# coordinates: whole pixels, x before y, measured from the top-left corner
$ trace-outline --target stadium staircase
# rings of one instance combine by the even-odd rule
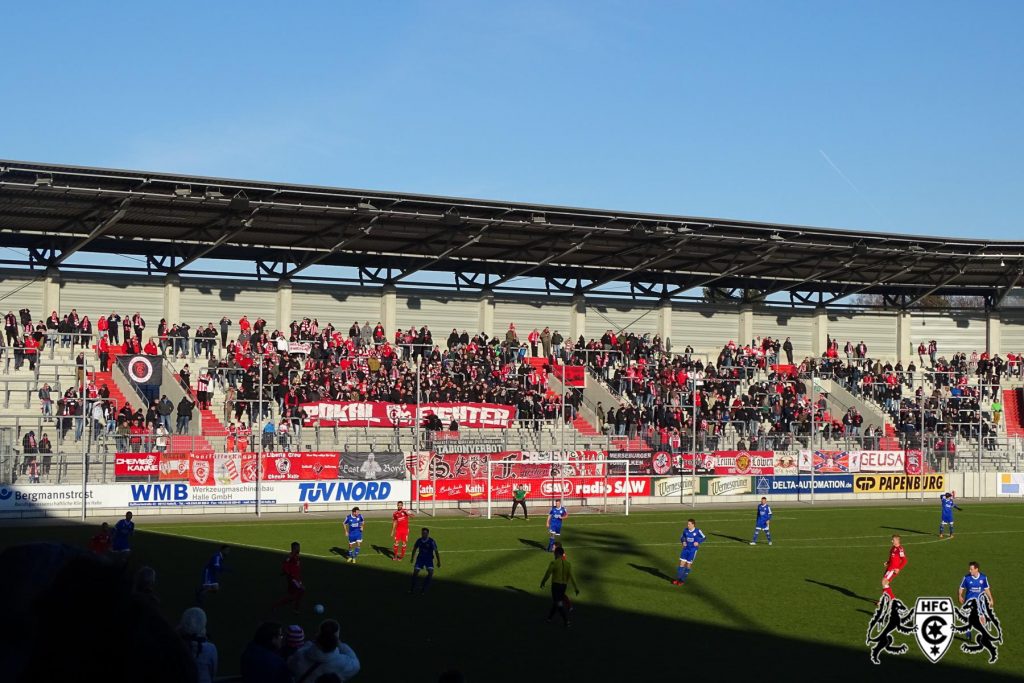
[[[1024,394],[1024,390],[1019,389],[1008,389],[1003,391],[1003,412],[1006,434],[1009,437],[1019,437],[1024,436],[1024,426],[1022,426],[1022,421],[1021,410],[1024,405],[1022,398]]]

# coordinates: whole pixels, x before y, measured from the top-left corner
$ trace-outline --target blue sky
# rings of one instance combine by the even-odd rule
[[[900,232],[1017,239],[1023,173],[1024,49],[1019,38],[1024,2],[879,2],[405,2],[214,3],[178,1],[173,3],[23,3],[5,8],[0,34],[5,54],[0,86],[5,105],[0,134],[0,158],[199,174]]]

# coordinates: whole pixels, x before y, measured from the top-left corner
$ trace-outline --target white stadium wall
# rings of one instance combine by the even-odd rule
[[[681,352],[689,343],[697,353],[708,354],[713,362],[722,346],[730,340],[738,340],[739,313],[735,307],[730,310],[703,305],[673,305],[670,340],[674,351]]]
[[[247,315],[252,322],[261,316],[267,320],[269,327],[274,328],[277,292],[275,287],[267,286],[258,287],[245,283],[183,280],[181,284],[180,308],[182,320],[194,328],[212,322],[216,327],[221,318],[226,315],[236,324],[242,315]]]
[[[897,317],[891,313],[881,313],[830,311],[828,315],[828,332],[832,338],[839,341],[841,354],[846,341],[852,341],[855,345],[862,341],[867,345],[871,356],[883,358],[895,358],[897,354]]]
[[[531,300],[526,299],[494,298],[494,334],[502,338],[509,327],[510,323],[514,323],[521,340],[525,341],[530,331],[535,328],[541,332],[546,326],[553,333],[558,330],[567,340],[570,336],[570,320],[571,306],[569,300],[548,300],[543,295]]]
[[[952,313],[948,312],[934,313],[914,313],[911,317],[911,327],[910,338],[916,354],[916,346],[923,341],[936,340],[940,355],[950,355],[957,352],[980,352],[986,350],[986,315],[980,311],[976,313]]]
[[[479,302],[475,299],[469,299],[464,296],[458,297],[442,293],[416,293],[399,291],[397,298],[397,325],[404,330],[414,326],[418,328],[427,324],[433,334],[435,343],[443,348],[447,338],[454,327],[460,332],[464,329],[471,334],[475,334],[479,325]],[[389,331],[389,335],[393,337],[394,331]]]
[[[1000,320],[1001,345],[1000,352],[1003,354],[1011,352],[1017,354],[1024,352],[1024,311],[1017,310],[1003,311]]]
[[[635,302],[626,300],[588,299],[586,309],[586,338],[599,338],[609,329],[616,331],[627,330],[639,334],[650,333],[652,336],[658,332],[658,310],[651,302]]]
[[[99,280],[89,277],[80,277],[76,275],[63,275],[60,287],[60,302],[61,314],[76,309],[80,316],[89,315],[94,325],[98,314],[108,315],[113,311],[131,315],[138,311],[146,321],[147,331],[155,336],[158,323],[163,316],[163,288],[158,280],[149,281],[126,277],[110,278]],[[42,315],[35,315],[36,310],[42,310],[38,304],[32,307],[34,315],[38,320]]]
[[[0,312],[5,314],[9,311],[16,313],[23,308],[29,308],[32,312],[34,317],[43,317],[43,278],[41,273],[38,277],[27,277],[23,275],[10,276],[6,275],[0,276]],[[51,312],[45,311],[47,315]]]
[[[330,321],[345,334],[355,320],[361,325],[368,321],[372,327],[382,320],[380,289],[371,292],[337,288],[314,288],[300,287],[296,285],[293,290],[292,309],[291,319],[300,320],[306,317],[318,320],[322,326]]]
[[[799,362],[806,356],[811,354],[813,316],[810,312],[798,311],[787,309],[776,311],[767,311],[760,309],[754,311],[753,326],[753,334],[758,337],[768,337],[777,338],[784,341],[786,337],[790,337],[794,348],[794,361]]]

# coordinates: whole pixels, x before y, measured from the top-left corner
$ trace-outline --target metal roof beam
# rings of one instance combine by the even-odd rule
[[[953,274],[943,279],[936,285],[905,303],[901,308],[905,311],[935,292],[953,282],[966,272],[969,261],[965,261],[959,266],[953,268]]]
[[[187,257],[180,263],[172,269],[172,272],[178,273],[193,263],[209,254],[225,244],[235,239],[251,228],[257,215],[260,211],[262,207],[257,207],[251,212],[247,218],[241,220],[241,226],[234,230],[226,232],[219,238],[213,242],[200,248]],[[219,220],[227,228],[233,216],[228,216]]]
[[[358,229],[356,233],[341,240],[327,250],[319,253],[305,260],[286,273],[282,279],[289,279],[297,273],[301,272],[312,266],[320,263],[350,245],[369,235],[380,216],[376,215],[371,218],[366,224]]]
[[[1017,284],[1024,275],[1024,265],[1018,265],[1015,275],[1009,285],[999,293],[993,306],[994,309],[999,309]]]
[[[55,266],[59,266],[74,254],[87,246],[95,240],[105,234],[126,216],[128,209],[134,201],[132,198],[127,198],[120,202],[118,209],[98,223],[89,234],[61,252],[61,254],[52,261],[51,265]]]
[[[498,286],[513,279],[525,276],[555,260],[562,258],[576,251],[580,250],[586,241],[589,235],[585,235],[584,237],[564,251],[557,254],[552,254],[536,263],[509,274],[503,276],[490,285],[492,287]]]
[[[406,278],[415,273],[428,268],[446,259],[453,254],[480,241],[489,226],[484,226],[474,236],[460,244],[451,247],[440,254],[427,261],[401,273],[400,275],[390,280],[388,284],[394,284]]]

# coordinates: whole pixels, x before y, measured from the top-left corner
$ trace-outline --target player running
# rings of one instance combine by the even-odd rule
[[[282,564],[282,574],[287,578],[287,594],[272,605],[276,608],[290,602],[294,602],[294,611],[298,613],[305,590],[301,577],[300,542],[292,542],[290,552]]]
[[[886,567],[886,571],[882,579],[882,593],[890,599],[894,599],[895,597],[890,587],[891,582],[895,577],[907,564],[907,559],[905,551],[901,543],[901,537],[898,535],[892,535],[892,544],[887,562],[884,563]]]
[[[963,510],[956,503],[951,493],[947,492],[942,496],[940,496],[941,510],[941,519],[939,527],[939,538],[944,538],[944,526],[948,524],[949,538],[952,539],[954,535],[954,523],[953,510]]]
[[[404,503],[400,500],[397,504],[397,509],[393,514],[393,525],[391,534],[394,540],[392,560],[399,561],[403,559],[405,554],[409,532],[409,518],[415,514],[404,509]]]
[[[692,567],[695,557],[700,545],[705,539],[705,535],[696,525],[695,520],[691,518],[687,520],[687,526],[680,538],[682,547],[679,559],[679,565],[677,571],[677,579],[672,581],[672,585],[679,586],[684,585]]]
[[[549,513],[547,520],[547,528],[549,532],[549,541],[546,551],[551,552],[561,533],[563,521],[567,515],[567,511],[565,507],[561,505],[561,499],[556,499]]]
[[[219,576],[225,569],[224,564],[224,560],[229,550],[229,545],[221,545],[219,549],[213,554],[204,566],[203,573],[202,584],[196,591],[196,601],[198,605],[202,605],[205,594],[206,592],[219,592]]]
[[[410,590],[410,594],[415,592],[418,577],[420,570],[426,570],[427,574],[420,592],[425,593],[433,577],[435,555],[437,560],[436,565],[438,569],[442,566],[437,544],[429,535],[429,528],[422,528],[421,537],[414,543],[412,563],[415,560]]]
[[[363,538],[363,533],[365,526],[365,520],[358,507],[354,507],[351,513],[344,519],[344,527],[347,535],[349,548],[347,561],[350,563],[355,563],[360,551]]]
[[[89,550],[95,554],[103,556],[109,553],[111,549],[112,538],[110,528],[108,522],[103,522],[98,533],[91,538],[89,544]]]
[[[132,520],[133,516],[132,512],[128,511],[123,519],[118,521],[114,527],[112,541],[112,552],[123,557],[127,556],[131,551],[130,540],[134,533],[135,529],[135,524]]]
[[[772,511],[767,502],[766,497],[762,497],[760,503],[757,508],[755,530],[754,528],[753,538],[749,545],[756,545],[761,531],[764,531],[767,539],[768,545],[771,546],[772,542],[769,524],[772,517]]]

